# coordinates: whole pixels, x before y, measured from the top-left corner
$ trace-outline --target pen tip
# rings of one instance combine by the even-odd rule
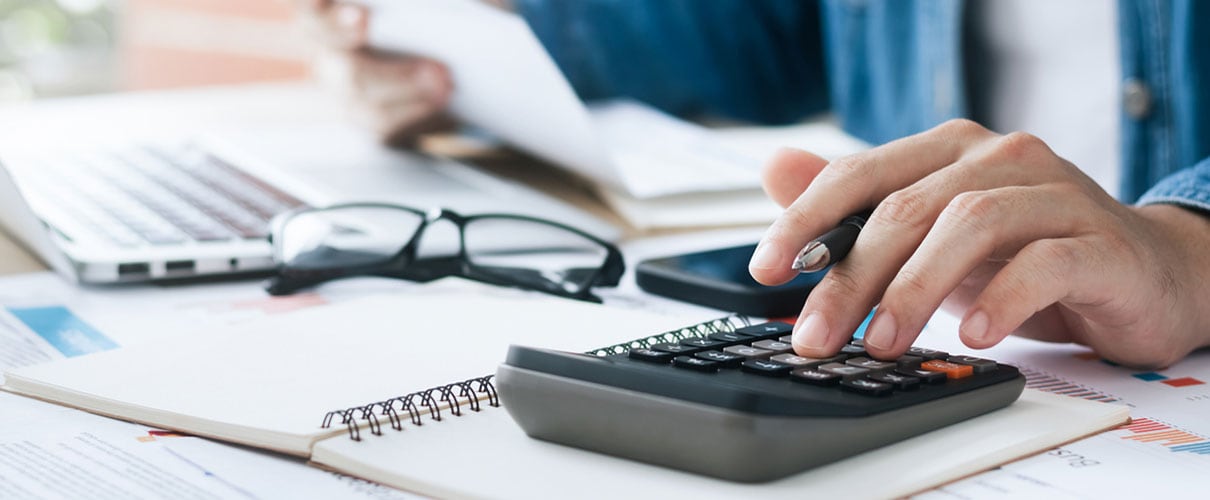
[[[830,253],[825,245],[818,242],[811,242],[797,257],[793,262],[791,268],[804,273],[809,273],[816,272],[828,266]]]

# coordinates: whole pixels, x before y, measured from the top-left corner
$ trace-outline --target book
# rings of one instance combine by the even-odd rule
[[[441,496],[531,497],[540,495],[615,496],[634,491],[657,493],[801,495],[804,487],[861,485],[891,496],[920,490],[1114,426],[1128,419],[1125,407],[1030,392],[1011,407],[779,481],[758,485],[731,483],[528,439],[501,408],[491,377],[510,344],[519,343],[571,351],[608,354],[742,326],[746,320],[737,316],[699,322],[553,298],[432,290],[425,292],[376,296],[260,320],[203,335],[177,335],[155,342],[6,372],[4,390],[143,424],[309,458],[315,465],[407,490]],[[859,482],[871,470],[897,471],[875,485]]]

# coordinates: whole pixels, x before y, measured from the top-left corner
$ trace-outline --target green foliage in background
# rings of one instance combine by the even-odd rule
[[[112,0],[0,0],[0,100],[31,96],[44,87],[64,89],[71,94],[73,83],[90,79],[80,74],[96,66],[90,62],[112,59],[114,47],[114,14],[116,1]],[[94,90],[80,87],[79,91]]]

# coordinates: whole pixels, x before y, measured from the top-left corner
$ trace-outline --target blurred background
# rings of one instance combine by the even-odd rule
[[[305,78],[310,73],[311,47],[294,22],[291,4],[284,0],[0,0],[0,102],[79,94]]]

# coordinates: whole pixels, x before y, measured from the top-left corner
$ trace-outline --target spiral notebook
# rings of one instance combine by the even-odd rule
[[[369,297],[245,323],[224,331],[175,336],[165,340],[13,370],[5,374],[5,390],[145,424],[306,457],[316,441],[349,432],[344,417],[352,418],[354,434],[379,432],[380,421],[391,427],[394,418],[427,423],[497,402],[487,376],[503,358],[510,343],[530,343],[580,351],[617,342],[641,332],[665,331],[685,324],[685,319],[611,308],[564,299],[514,295],[479,287],[425,288],[424,292]],[[396,411],[387,415],[370,414],[364,410],[388,407]]]
[[[308,457],[313,464],[393,486],[432,495],[481,497],[618,496],[634,491],[663,495],[728,495],[801,496],[804,487],[839,492],[863,481],[873,467],[912,473],[877,485],[880,497],[906,494],[1107,428],[1127,419],[1122,407],[1033,393],[1007,409],[781,481],[760,485],[739,485],[532,440],[524,436],[502,409],[490,377],[511,342],[601,354],[732,329],[746,321],[734,316],[702,323],[557,299],[434,292],[374,297],[271,318],[204,335],[178,335],[171,339],[7,372],[3,389],[105,415],[202,436]],[[931,457],[922,467],[919,456]]]

